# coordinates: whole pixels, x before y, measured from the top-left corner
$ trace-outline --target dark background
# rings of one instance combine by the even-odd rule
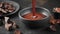
[[[57,27],[57,31],[55,32],[50,31],[41,29],[35,30],[33,30],[29,29],[25,26],[26,25],[21,22],[20,21],[18,15],[18,13],[21,9],[31,6],[31,0],[12,0],[10,1],[14,1],[18,3],[19,3],[20,7],[19,11],[18,12],[14,14],[9,16],[11,19],[12,20],[16,22],[16,25],[17,23],[20,27],[19,31],[20,29],[22,33],[25,34],[60,34],[60,29],[58,25]],[[37,0],[37,5],[41,7],[41,6],[46,8],[50,10],[51,13],[53,11],[51,10],[55,7],[59,7],[60,5],[60,0]],[[2,27],[0,27],[0,34],[13,34],[13,32],[6,31],[4,28],[4,26]],[[0,1],[1,1],[2,0],[0,0]]]

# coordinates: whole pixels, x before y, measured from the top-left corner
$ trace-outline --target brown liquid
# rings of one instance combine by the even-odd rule
[[[36,4],[36,0],[32,0],[32,10],[33,16],[37,16],[35,15],[36,11],[36,6],[35,8]]]
[[[36,0],[32,0],[32,13],[27,14],[23,16],[25,18],[29,20],[40,20],[46,17],[44,16],[46,15],[36,13],[36,6],[35,8],[36,4]]]
[[[23,18],[26,18],[28,20],[40,20],[46,17],[46,16],[40,13],[38,13],[34,14],[38,17],[34,18],[33,17],[33,13],[30,13],[23,16]]]

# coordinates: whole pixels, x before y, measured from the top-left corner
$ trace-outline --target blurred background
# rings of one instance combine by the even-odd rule
[[[56,7],[60,6],[60,0],[36,0],[37,4],[36,5],[48,8],[50,10],[55,7]],[[32,0],[11,0],[14,1],[18,2],[21,6],[21,8],[23,8],[31,6],[31,4]]]

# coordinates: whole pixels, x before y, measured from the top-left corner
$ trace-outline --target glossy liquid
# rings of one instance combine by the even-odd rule
[[[46,17],[46,16],[40,13],[36,13],[36,0],[32,0],[32,13],[27,14],[22,17],[26,18],[28,20],[40,20]]]
[[[36,18],[32,18],[33,14],[34,13],[30,13],[23,16],[23,18],[26,18],[28,20],[40,20],[46,17],[46,16],[40,13],[36,13],[35,16],[38,16]]]
[[[36,4],[36,0],[32,0],[32,14],[33,12],[32,16],[33,14],[32,18],[36,18],[38,16],[35,15],[36,11],[36,6],[35,8]]]

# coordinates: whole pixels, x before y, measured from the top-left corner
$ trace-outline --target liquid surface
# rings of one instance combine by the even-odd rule
[[[32,17],[34,17],[33,14],[34,13],[30,13],[23,16],[23,18],[26,18],[28,20],[40,20],[46,17],[46,16],[40,13],[36,13],[35,16],[37,17],[34,18]]]

